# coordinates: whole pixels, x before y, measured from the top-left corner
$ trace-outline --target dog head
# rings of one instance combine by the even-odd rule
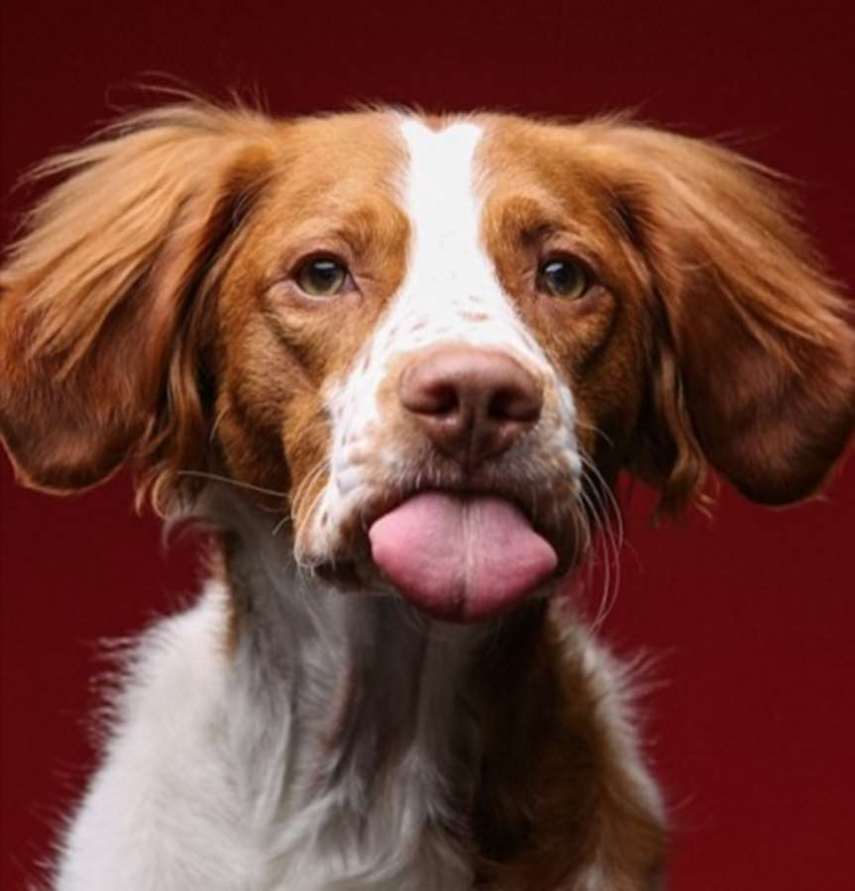
[[[478,618],[501,610],[578,562],[602,490],[625,468],[660,488],[664,507],[676,510],[699,493],[709,463],[752,500],[780,505],[814,493],[849,440],[855,414],[855,342],[843,299],[834,292],[771,178],[754,164],[718,146],[613,119],[565,126],[498,115],[431,118],[384,110],[278,122],[250,112],[190,104],[143,114],[108,132],[102,140],[43,166],[66,178],[38,204],[9,253],[0,280],[0,430],[22,480],[39,487],[65,492],[97,484],[130,459],[160,511],[194,497],[205,473],[280,493],[298,559],[335,576],[353,567],[382,575],[424,609],[447,618]]]

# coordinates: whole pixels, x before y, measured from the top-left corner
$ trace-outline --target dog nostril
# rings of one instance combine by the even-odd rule
[[[528,424],[533,424],[539,419],[541,408],[541,398],[539,392],[533,387],[521,386],[503,387],[496,390],[491,396],[488,404],[487,413],[488,418],[499,423],[507,421]]]
[[[441,416],[453,415],[460,410],[460,398],[457,389],[452,383],[438,382],[433,386],[425,389],[424,393],[425,397],[415,409],[411,408],[419,413]]]

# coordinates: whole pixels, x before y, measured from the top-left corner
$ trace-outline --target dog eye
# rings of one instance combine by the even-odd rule
[[[575,299],[584,295],[591,285],[590,275],[585,267],[579,262],[571,259],[561,258],[553,258],[542,262],[538,270],[537,279],[538,289],[545,293],[558,297]]]
[[[295,277],[296,282],[303,292],[312,297],[329,297],[336,296],[344,290],[348,281],[349,275],[347,267],[335,259],[327,257],[317,257],[304,262],[299,268]]]

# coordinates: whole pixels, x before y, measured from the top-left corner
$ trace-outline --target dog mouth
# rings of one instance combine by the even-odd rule
[[[393,508],[381,514],[368,525],[368,538],[372,562],[382,575],[405,599],[427,614],[448,621],[475,622],[506,612],[541,588],[554,575],[560,560],[552,544],[536,530],[524,512],[512,501],[494,494],[428,490],[412,495]]]
[[[577,562],[578,526],[569,509],[575,501],[569,479],[564,486],[533,486],[524,491],[499,479],[453,480],[447,478],[419,486],[379,487],[344,522],[335,556],[315,563],[315,572],[342,592],[357,590],[398,596],[428,616],[454,622],[477,622],[503,614],[530,598],[548,595],[555,581]]]

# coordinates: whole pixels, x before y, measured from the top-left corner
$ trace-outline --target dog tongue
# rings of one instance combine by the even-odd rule
[[[522,513],[508,501],[490,496],[457,496],[435,492],[416,495],[375,522],[369,532],[373,560],[389,580],[415,605],[438,618],[462,621],[478,620],[501,612],[521,599],[553,572],[558,559],[551,546],[534,531]]]

